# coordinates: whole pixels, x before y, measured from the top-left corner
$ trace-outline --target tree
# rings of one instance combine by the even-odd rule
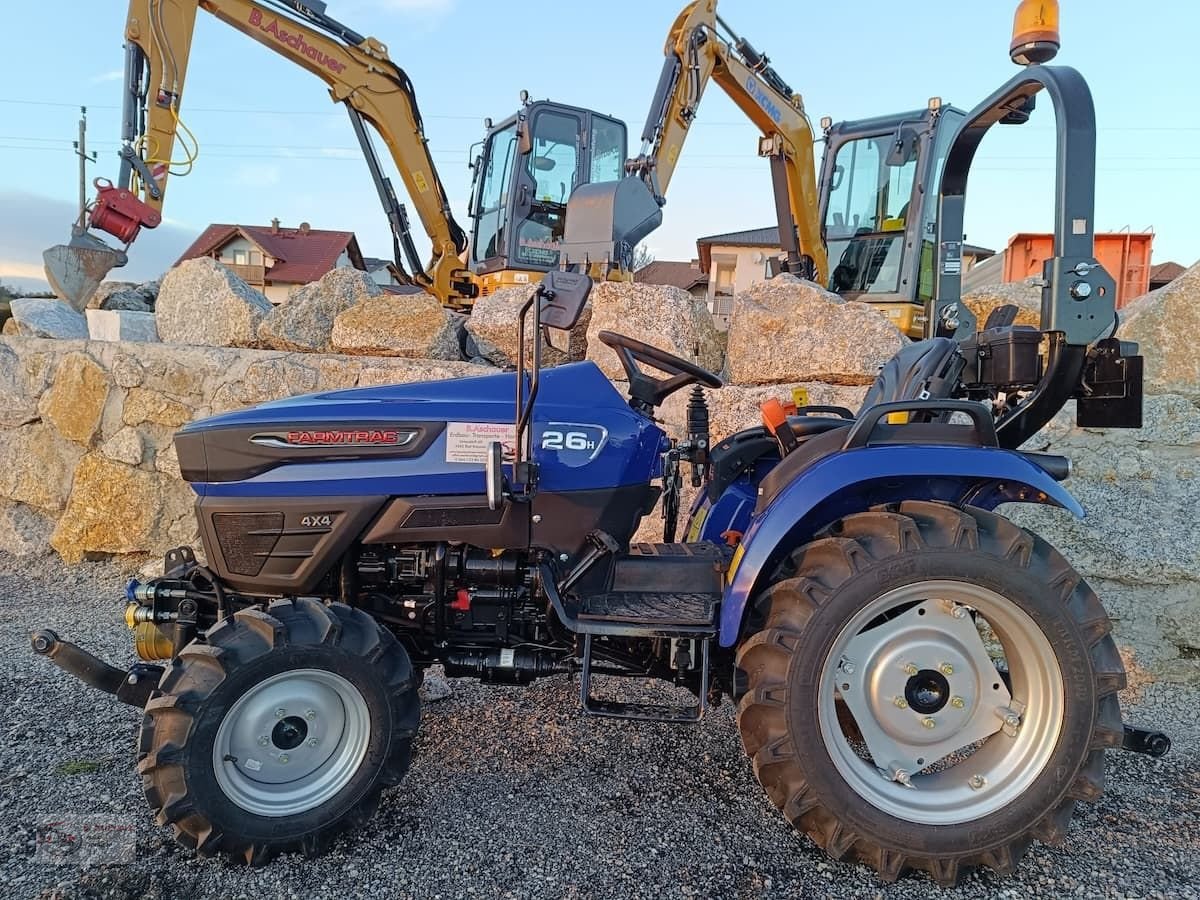
[[[633,272],[636,272],[655,260],[654,255],[644,243],[637,245],[634,249],[632,265]]]
[[[0,300],[11,300],[16,296],[11,289],[0,280]]]

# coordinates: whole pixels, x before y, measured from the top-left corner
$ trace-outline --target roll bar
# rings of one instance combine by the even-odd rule
[[[962,251],[965,198],[971,164],[983,136],[997,123],[1020,124],[1027,120],[1037,94],[1045,90],[1052,102],[1056,116],[1057,150],[1055,201],[1054,256],[1045,261],[1042,292],[1041,330],[1061,333],[1063,344],[1088,346],[1112,333],[1115,322],[1115,282],[1093,256],[1096,133],[1095,112],[1090,90],[1081,73],[1067,66],[1034,66],[1025,68],[967,114],[957,130],[947,156],[939,191],[937,290],[927,312],[926,336],[952,336],[964,341],[976,332],[976,318],[961,302]]]

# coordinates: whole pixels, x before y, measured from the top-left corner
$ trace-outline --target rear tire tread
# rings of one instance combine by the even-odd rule
[[[798,831],[807,834],[833,857],[855,859],[873,867],[883,881],[894,881],[907,869],[924,869],[940,886],[952,886],[969,867],[985,866],[1004,874],[1012,873],[1034,838],[1059,847],[1065,839],[1076,801],[1095,802],[1103,793],[1103,750],[1120,745],[1124,733],[1116,693],[1125,686],[1125,672],[1111,635],[1112,625],[1094,592],[1061,555],[1043,539],[994,514],[927,501],[912,501],[848,516],[793,553],[780,566],[771,585],[757,598],[753,614],[765,627],[740,644],[736,665],[746,673],[748,689],[739,702],[737,716],[743,744],[769,797]],[[845,829],[837,815],[810,787],[789,739],[785,705],[790,656],[814,610],[854,573],[900,553],[947,548],[984,552],[1032,572],[1053,590],[1086,639],[1095,676],[1097,705],[1089,754],[1052,810],[1023,832],[982,850],[951,856],[923,856],[907,848],[885,846]]]

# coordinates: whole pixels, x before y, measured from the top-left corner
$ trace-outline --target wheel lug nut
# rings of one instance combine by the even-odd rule
[[[316,711],[310,709],[305,712],[305,717],[310,720],[315,719],[316,715]]]
[[[277,708],[275,711],[276,718],[283,718],[286,714],[286,709],[282,708]]]
[[[258,744],[261,746],[267,746],[269,742],[269,738],[265,735],[263,735],[258,738]]]
[[[841,664],[841,667],[843,672],[848,675],[852,675],[855,670],[854,664],[847,662]]]
[[[958,696],[954,696],[951,700],[951,704],[954,708],[961,709],[965,707],[965,702],[962,697]]]
[[[279,763],[283,764],[287,764],[289,761],[289,756],[286,754],[281,754],[278,758]]]
[[[981,775],[976,774],[970,778],[968,784],[974,790],[979,790],[986,786],[986,779]]]
[[[905,709],[908,707],[908,703],[905,698],[900,696],[896,696],[893,701],[895,706],[901,709]]]
[[[927,729],[932,729],[936,727],[936,722],[933,718],[929,717],[922,718],[922,725]]]
[[[951,664],[947,663],[943,663],[938,667],[942,674],[948,676],[953,674],[953,668]]]
[[[904,665],[903,671],[908,675],[913,676],[917,674],[919,670],[915,664],[910,662]]]
[[[315,737],[309,739],[307,743],[309,747],[315,747],[318,745],[318,741]]]

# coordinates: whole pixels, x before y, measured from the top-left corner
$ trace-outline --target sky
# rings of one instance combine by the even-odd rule
[[[680,0],[607,0],[597,3],[544,0],[328,0],[328,13],[356,30],[379,38],[414,83],[433,154],[457,218],[467,227],[468,147],[482,137],[485,115],[498,121],[516,111],[519,90],[612,114],[628,122],[631,144],[640,133],[660,69],[665,35],[681,5]],[[390,234],[346,117],[317,79],[203,12],[199,12],[181,117],[199,140],[201,154],[191,175],[170,181],[162,226],[139,237],[119,278],[139,281],[159,275],[209,222],[281,223],[354,231],[365,255],[390,256]],[[1090,81],[1098,120],[1096,230],[1155,231],[1154,262],[1194,263],[1200,255],[1195,223],[1200,196],[1200,116],[1193,101],[1200,5],[1188,0],[1062,0],[1063,49],[1055,63],[1076,66]],[[775,0],[720,0],[721,16],[763,53],[805,101],[810,118],[852,119],[923,107],[931,95],[968,110],[1017,71],[1007,55],[1015,0],[961,0],[802,2]],[[88,147],[99,154],[88,175],[116,178],[125,3],[118,0],[3,0],[7,34],[24,36],[5,45],[8,76],[0,90],[0,280],[33,288],[41,274],[41,249],[67,238],[77,202],[77,159],[72,148],[81,104],[88,106]],[[697,236],[774,224],[768,167],[756,154],[757,132],[714,83],[706,93],[669,191],[662,227],[646,240],[657,259],[693,259]],[[1054,114],[1045,103],[1026,127],[996,129],[985,139],[972,171],[967,207],[967,240],[1001,249],[1016,232],[1053,230]],[[414,233],[424,259],[429,245],[414,215]]]

